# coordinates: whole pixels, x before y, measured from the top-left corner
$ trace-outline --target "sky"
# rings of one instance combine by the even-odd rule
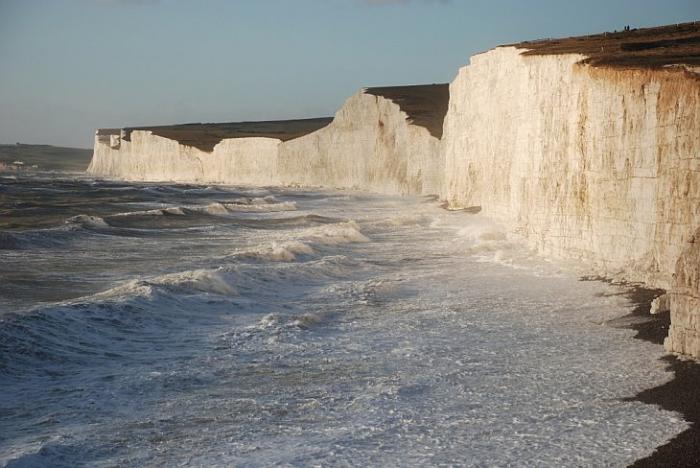
[[[643,27],[700,20],[700,0],[287,0],[0,0],[0,143],[35,143],[91,148],[96,128],[196,122],[216,122],[332,116],[348,97],[364,86],[450,82],[471,55],[499,45],[539,38],[578,35],[623,29],[625,25]]]

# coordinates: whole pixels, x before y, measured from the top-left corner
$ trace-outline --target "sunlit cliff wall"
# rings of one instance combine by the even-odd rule
[[[210,154],[195,147],[183,145],[174,140],[155,135],[147,130],[133,130],[128,141],[113,135],[109,138],[97,135],[95,139],[94,155],[87,172],[98,176],[135,181],[167,181],[201,183],[218,183],[262,185],[269,185],[277,183],[277,157],[280,140],[271,138],[243,138],[222,140]]]
[[[684,68],[644,69],[599,68],[580,63],[584,57],[576,54],[523,56],[518,48],[504,47],[473,57],[470,65],[461,69],[450,87],[450,103],[444,124],[443,147],[445,177],[441,194],[453,207],[481,206],[484,213],[525,236],[540,252],[558,257],[579,259],[599,273],[666,288],[675,287],[673,277],[680,257],[696,228],[700,227],[700,79]],[[700,356],[699,323],[687,319],[689,307],[673,307],[691,293],[698,298],[697,282],[690,281],[684,288],[672,290],[672,326],[667,348]],[[687,268],[698,270],[698,262],[681,262]]]
[[[284,142],[278,138],[256,137],[223,138],[210,153],[155,134],[148,130],[132,130],[128,140],[117,135],[96,135],[93,160],[87,172],[99,176],[130,180],[267,185],[294,185],[362,189],[391,194],[438,194],[442,172],[440,140],[422,126],[413,124],[400,105],[389,99],[361,91],[347,100],[327,127]]]
[[[280,149],[279,166],[280,178],[283,184],[320,185],[331,187],[364,189],[382,193],[419,194],[438,194],[442,168],[439,156],[439,140],[431,135],[426,128],[409,124],[405,115],[395,103],[382,97],[361,92],[348,99],[329,126],[318,131],[283,144]]]

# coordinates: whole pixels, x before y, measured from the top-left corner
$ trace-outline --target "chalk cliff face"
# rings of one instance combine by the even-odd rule
[[[524,235],[539,251],[554,256],[579,259],[600,273],[669,289],[679,256],[696,228],[700,226],[700,79],[684,69],[633,69],[597,68],[581,63],[585,56],[573,54],[524,56],[516,47],[503,47],[472,58],[471,65],[462,68],[450,88],[450,105],[444,123],[443,149],[445,161],[445,178],[441,194],[453,207],[482,206],[483,212]],[[672,338],[668,344],[670,350],[697,353],[700,343],[678,347]],[[686,313],[672,307],[673,325],[684,323],[677,315]],[[694,322],[685,325],[697,330]]]
[[[402,102],[361,91],[346,102],[329,125],[285,141],[280,137],[255,137],[247,136],[221,139],[210,152],[180,142],[176,138],[184,133],[179,128],[164,130],[160,127],[130,130],[128,139],[120,131],[100,132],[96,135],[94,155],[88,172],[100,176],[132,180],[265,185],[296,185],[364,189],[384,193],[415,194],[438,194],[442,172],[440,140],[423,126],[414,124],[411,119],[412,107],[405,113]],[[444,87],[445,108],[447,100],[447,85],[386,88],[402,90],[403,99],[410,99]],[[441,130],[445,109],[434,112]],[[190,125],[187,130],[187,141],[192,140],[192,129]],[[249,135],[252,128],[249,124],[244,135]],[[159,136],[156,132],[170,137]]]
[[[678,259],[670,295],[670,305],[672,316],[672,321],[668,336],[665,341],[665,346],[669,350],[693,356],[700,357],[700,229],[688,241],[685,249]]]
[[[89,173],[105,177],[138,181],[170,181],[204,183],[232,183],[258,185],[269,185],[277,183],[277,157],[280,140],[272,138],[249,138],[225,139],[215,146],[213,152],[209,153],[194,147],[183,145],[174,140],[155,135],[149,130],[133,130],[129,142],[112,135],[109,141],[97,134],[93,158],[88,170]]]
[[[426,128],[408,124],[405,115],[395,103],[385,98],[361,92],[348,99],[329,126],[318,131],[283,144],[280,149],[279,166],[280,177],[283,184],[320,185],[331,187],[364,189],[384,193],[419,194],[438,194],[442,174],[438,139],[432,136]]]

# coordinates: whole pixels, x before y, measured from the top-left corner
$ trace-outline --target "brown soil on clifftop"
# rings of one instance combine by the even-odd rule
[[[274,138],[284,141],[295,139],[320,129],[331,123],[333,118],[328,117],[308,119],[252,122],[217,123],[196,123],[160,126],[126,127],[124,140],[129,141],[133,130],[149,130],[155,135],[174,140],[183,145],[194,147],[210,153],[221,140],[232,138],[261,137]],[[443,121],[446,114],[449,100],[449,84],[432,84],[430,85],[418,85],[365,88],[365,93],[383,97],[397,104],[407,117],[411,124],[426,128],[435,138],[441,138]],[[121,128],[98,129],[97,135],[120,135]]]
[[[220,123],[196,123],[160,126],[136,127],[130,127],[124,128],[125,134],[124,140],[130,141],[131,132],[135,130],[149,130],[155,135],[177,141],[183,145],[194,147],[206,152],[211,152],[216,145],[224,139],[235,138],[258,137],[276,138],[282,141],[286,141],[306,135],[326,126],[331,122],[332,118],[323,118],[271,121]],[[121,129],[100,129],[96,134],[101,135],[119,134]]]
[[[426,128],[430,134],[438,139],[442,137],[443,123],[448,107],[449,99],[449,84],[432,84],[430,85],[419,85],[364,88],[364,93],[386,98],[397,104],[402,111],[406,113],[411,124]]]
[[[592,66],[603,67],[644,68],[658,68],[666,66],[681,65],[700,66],[700,22],[696,22],[650,28],[636,29],[625,31],[610,32],[587,36],[527,41],[510,45],[527,50],[522,55],[582,54],[590,57],[584,61]]]

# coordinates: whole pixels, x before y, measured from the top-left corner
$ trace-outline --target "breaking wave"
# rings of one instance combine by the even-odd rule
[[[232,254],[235,258],[252,260],[281,262],[288,262],[295,261],[301,255],[312,255],[316,252],[307,244],[300,241],[293,240],[293,241],[280,242],[274,241],[267,245],[248,250],[237,251]]]
[[[173,215],[182,216],[187,215],[182,207],[168,207],[170,208],[165,208],[145,210],[117,213],[110,216],[115,217],[142,216],[160,216]]]
[[[110,227],[102,217],[96,216],[81,214],[72,217],[66,220],[66,224],[72,227],[76,227],[88,229],[97,229],[108,228]]]

